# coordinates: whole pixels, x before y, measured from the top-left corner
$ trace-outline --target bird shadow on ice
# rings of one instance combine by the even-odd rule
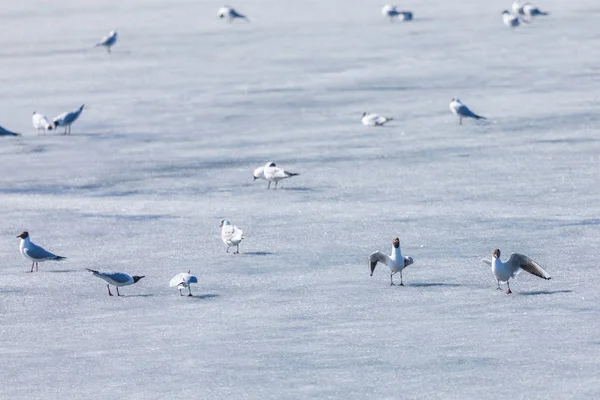
[[[136,294],[132,295],[121,295],[120,297],[128,298],[131,297],[153,297],[156,295],[152,294]]]
[[[450,283],[437,283],[433,282],[435,283],[413,283],[406,286],[419,287],[458,287],[462,286],[460,284]]]
[[[303,191],[309,192],[313,192],[317,191],[313,188],[307,187],[280,187],[276,189],[279,191],[296,191],[305,192]]]
[[[271,255],[275,253],[264,251],[256,251],[254,252],[247,252],[241,253],[245,255],[251,255],[262,256]]]
[[[61,270],[50,270],[47,272],[52,273],[63,273],[76,272],[76,270],[72,269],[65,269]]]
[[[201,295],[195,295],[191,296],[192,298],[200,300],[214,298],[221,296],[218,294],[203,294]]]
[[[571,293],[574,291],[572,290],[539,290],[541,291],[536,291],[520,292],[519,295],[529,296],[540,295],[548,295],[564,293]]]

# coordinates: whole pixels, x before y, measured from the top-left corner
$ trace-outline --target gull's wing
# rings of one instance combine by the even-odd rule
[[[94,273],[94,275],[106,280],[105,278],[112,280],[112,281],[117,283],[124,284],[128,283],[131,281],[131,277],[129,275],[122,273],[117,272],[113,273],[103,272],[96,272],[98,273]]]
[[[476,115],[466,106],[463,104],[458,104],[457,108],[456,106],[456,113],[462,116],[475,118]]]
[[[279,179],[287,178],[293,176],[298,175],[298,173],[294,173],[286,171],[285,170],[281,168],[277,168],[274,173],[273,176],[275,178],[281,178]]]
[[[230,240],[232,237],[234,233],[234,226],[230,225],[224,225],[222,229],[222,236],[223,240]]]
[[[41,247],[34,244],[30,243],[28,247],[23,250],[25,254],[29,257],[33,259],[39,260],[50,259],[55,259],[59,257],[52,253],[47,251]]]
[[[551,279],[550,275],[536,262],[527,256],[519,253],[513,253],[505,264],[507,266],[515,273],[520,269],[522,269],[534,275],[547,280]]]
[[[65,117],[66,117],[68,113],[66,112],[63,113],[53,118],[53,122],[59,121],[65,119]]]
[[[480,261],[488,265],[489,266],[493,265],[492,264],[491,260],[487,259],[481,259]]]
[[[188,273],[179,273],[170,280],[169,285],[171,287],[177,287],[181,286],[185,287],[189,286],[189,284],[198,282],[197,277],[192,275]]]
[[[241,229],[236,226],[233,226],[233,232],[231,238],[231,240],[235,241],[242,240],[243,232]]]
[[[378,251],[373,253],[369,256],[371,272],[371,277],[373,273],[376,266],[378,262],[388,265],[392,261],[390,257],[380,251]]]

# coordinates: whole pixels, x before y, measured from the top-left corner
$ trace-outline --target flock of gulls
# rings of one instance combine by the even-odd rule
[[[524,254],[512,253],[507,261],[503,262],[500,258],[500,249],[493,249],[491,259],[480,260],[490,266],[497,283],[497,289],[501,289],[500,283],[507,283],[507,294],[511,294],[509,280],[515,277],[519,272],[524,271],[547,280],[551,279],[550,275],[534,260]],[[390,285],[395,286],[393,279],[395,274],[400,273],[400,286],[404,286],[402,275],[403,270],[414,263],[412,257],[402,255],[399,237],[392,240],[392,250],[390,256],[378,250],[369,255],[370,272],[372,276],[378,263],[385,264],[390,270]],[[72,124],[78,120],[84,110],[85,104],[74,110],[62,113],[50,120],[42,114],[33,112],[32,123],[38,134],[64,127],[64,135],[70,134]],[[26,230],[16,237],[20,239],[19,251],[22,255],[32,263],[30,272],[39,271],[39,263],[46,261],[60,261],[67,258],[50,252],[32,242],[29,234]],[[519,26],[520,22],[530,23],[534,17],[549,15],[547,13],[529,3],[514,1],[511,11],[505,10],[503,14],[503,21],[507,26],[514,27]],[[256,168],[253,173],[253,180],[267,180],[269,190],[273,182],[276,190],[279,181],[299,175],[279,167],[273,162],[268,162],[263,166]],[[103,272],[85,268],[95,276],[107,282],[108,295],[113,296],[109,285],[113,285],[120,297],[119,287],[133,285],[145,277],[118,272]],[[222,241],[227,246],[226,253],[232,247],[236,248],[235,254],[239,254],[239,247],[244,238],[243,231],[224,218],[220,224]],[[189,271],[177,274],[169,282],[169,286],[179,289],[179,296],[183,296],[182,289],[188,289],[188,296],[192,296],[190,284],[198,284],[198,279]],[[459,123],[461,126],[464,118],[471,118],[477,120],[486,120],[484,116],[476,114],[457,98],[453,98],[449,105],[450,111],[459,118]],[[392,22],[397,21],[410,21],[414,18],[412,12],[398,9],[395,5],[385,5],[381,13]],[[248,17],[226,4],[218,10],[218,17],[230,23],[237,19],[250,22]],[[381,126],[394,119],[373,113],[364,112],[361,119],[362,124],[370,127]],[[106,48],[107,52],[111,54],[111,48],[117,43],[117,31],[112,31],[94,46]],[[21,134],[0,127],[0,136],[17,136]]]

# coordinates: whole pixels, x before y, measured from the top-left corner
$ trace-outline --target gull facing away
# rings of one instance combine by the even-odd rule
[[[515,277],[522,269],[534,275],[547,280],[551,279],[550,275],[535,261],[525,255],[518,253],[512,253],[507,262],[502,262],[500,258],[500,250],[495,248],[492,252],[492,260],[484,259],[480,259],[484,263],[491,266],[491,270],[495,277],[498,285],[497,290],[501,290],[500,282],[506,282],[508,290],[506,292],[507,294],[511,294],[509,279]]]
[[[13,132],[6,129],[1,126],[0,127],[0,136],[21,136],[21,134],[19,133]]]
[[[82,104],[79,109],[74,110],[70,112],[65,112],[59,115],[53,119],[54,128],[57,128],[59,126],[65,126],[65,135],[69,134],[71,133],[71,125],[78,119],[84,108],[86,104]]]
[[[409,21],[413,19],[413,14],[409,11],[401,11],[397,9],[397,6],[389,5],[385,5],[382,9],[383,16],[388,17],[391,23],[396,18],[403,21]]]
[[[116,44],[117,40],[117,32],[115,31],[111,31],[108,35],[103,37],[100,42],[96,43],[95,47],[103,46],[106,47],[108,53],[110,54],[111,52],[111,47]]]
[[[537,7],[533,5],[530,3],[526,3],[525,5],[524,3],[522,10],[524,15],[525,15],[531,19],[532,18],[538,16],[545,16],[549,14],[549,13],[542,11]]]
[[[232,7],[228,5],[225,5],[219,9],[218,13],[218,17],[222,19],[225,17],[230,24],[234,19],[239,18],[244,20],[248,22],[250,22],[248,18],[244,15],[243,15],[238,12]]]
[[[388,122],[394,119],[392,118],[383,117],[373,113],[364,112],[361,121],[363,125],[368,126],[382,126],[387,122]]]
[[[400,271],[401,283],[400,281],[400,286],[404,286],[402,279],[402,270],[413,263],[412,257],[404,257],[401,251],[399,238],[395,238],[393,241],[392,254],[389,256],[379,251],[373,253],[369,256],[371,272],[371,277],[378,262],[382,263],[388,266],[390,270],[390,278],[391,286],[396,286],[393,282],[393,275]]]
[[[282,168],[277,167],[274,162],[268,162],[264,167],[260,167],[254,170],[253,175],[253,180],[259,179],[268,180],[268,190],[272,182],[275,182],[275,189],[279,181],[287,178],[299,175],[299,173],[295,173],[287,171]]]
[[[107,284],[108,292],[109,296],[113,296],[110,290],[110,284],[116,287],[118,296],[121,296],[119,292],[119,287],[124,286],[133,285],[146,276],[131,276],[127,274],[118,272],[110,273],[112,272],[101,272],[94,270],[86,268],[86,270],[92,272],[94,276],[104,280],[109,284]]]
[[[237,247],[235,254],[239,254],[239,245],[243,239],[243,231],[236,226],[232,225],[228,220],[225,219],[221,221],[220,227],[222,227],[221,237],[223,242],[227,245],[227,254],[229,251],[229,247],[233,246]]]
[[[19,249],[21,254],[26,258],[33,261],[32,262],[31,272],[33,272],[34,265],[35,263],[36,271],[39,271],[39,262],[43,262],[48,260],[59,261],[64,259],[67,257],[58,256],[54,254],[47,251],[41,247],[31,242],[29,233],[26,231],[16,237],[21,239]]]
[[[176,275],[170,280],[169,285],[171,287],[177,287],[179,290],[180,296],[183,296],[182,291],[183,288],[188,288],[189,292],[188,296],[193,296],[191,292],[190,284],[197,284],[198,281],[196,276],[190,274],[191,270],[186,273],[180,273]]]
[[[481,116],[474,113],[465,105],[457,98],[453,98],[449,105],[451,112],[459,117],[459,124],[462,125],[462,118],[473,118],[478,120],[481,119],[488,119],[485,117]]]
[[[512,14],[507,10],[503,10],[503,23],[508,26],[511,27],[515,27],[519,26],[519,18],[516,16]]]
[[[44,134],[49,130],[52,130],[52,125],[47,118],[47,117],[42,114],[38,113],[34,111],[32,118],[32,123],[34,127],[37,131],[39,135],[40,130],[43,130]]]

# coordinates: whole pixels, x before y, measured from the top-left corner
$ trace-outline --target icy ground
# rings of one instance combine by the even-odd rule
[[[0,399],[365,399],[600,399],[600,308],[598,255],[600,215],[600,58],[599,7],[596,0],[539,2],[553,14],[512,31],[502,24],[501,12],[511,1],[415,1],[400,4],[416,14],[412,24],[390,24],[379,14],[384,2],[349,0],[241,0],[232,4],[252,20],[229,25],[215,17],[221,4],[204,0],[3,1],[0,42],[1,126],[24,133],[21,138],[1,138],[0,239]],[[531,255],[554,276],[549,282],[523,273],[512,284],[512,297],[496,290],[490,268],[478,261],[494,248]],[[404,272],[405,287],[391,287],[385,266],[369,277],[367,254],[378,249],[388,252],[396,235],[415,263]],[[34,110],[51,117],[87,104],[70,137],[55,135],[37,136],[29,121]],[[34,242],[69,259],[61,263],[42,263],[38,273],[28,274],[30,264],[19,255],[17,234],[28,229]],[[105,284],[84,268],[147,275],[137,284],[120,290],[127,298],[108,297]],[[266,191],[266,181],[252,182],[252,170],[270,160],[301,175],[283,182],[282,189]],[[218,226],[225,217],[246,231],[241,255],[226,254]],[[167,286],[171,276],[189,269],[200,278],[192,299]],[[456,95],[488,122],[465,121],[462,128],[447,106]],[[370,129],[359,124],[363,110],[396,118],[388,127]],[[115,28],[120,38],[111,55],[91,45]]]

